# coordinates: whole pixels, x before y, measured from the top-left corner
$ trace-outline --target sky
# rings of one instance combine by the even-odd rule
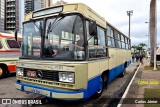
[[[137,45],[140,43],[144,43],[148,45],[148,32],[149,24],[148,24],[144,22],[149,22],[149,14],[150,4],[150,0],[64,0],[65,2],[72,3],[83,3],[87,5],[95,11],[100,15],[106,19],[106,21],[110,23],[126,35],[128,36],[129,22],[129,18],[127,15],[127,11],[133,10],[133,14],[131,17],[131,45]],[[158,43],[160,44],[160,14],[159,15],[160,11],[160,0],[157,0],[157,42]],[[57,2],[57,0],[53,0],[53,3]]]

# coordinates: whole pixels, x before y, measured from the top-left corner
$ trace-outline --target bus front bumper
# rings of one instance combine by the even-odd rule
[[[69,100],[79,100],[84,98],[84,94],[83,90],[75,91],[62,91],[54,89],[50,89],[42,87],[30,85],[28,84],[21,83],[17,81],[15,85],[17,87],[15,88],[21,91],[26,92],[38,94],[46,97],[58,99]]]

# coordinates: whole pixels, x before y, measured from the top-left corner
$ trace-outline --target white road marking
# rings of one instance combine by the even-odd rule
[[[123,102],[123,100],[126,96],[133,81],[141,65],[141,62],[140,64],[136,71],[131,80],[124,93],[123,96],[122,96],[120,101],[117,107],[121,107],[121,106]]]

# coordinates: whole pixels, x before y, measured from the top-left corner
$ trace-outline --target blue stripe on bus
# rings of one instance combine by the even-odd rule
[[[100,80],[101,79],[101,75],[99,75],[94,78],[88,81],[88,85],[87,90],[84,91],[84,98],[88,98],[92,96],[98,89]],[[109,82],[115,78],[121,73],[123,72],[124,68],[124,64],[122,64],[114,68],[109,71],[109,75],[108,82]],[[131,62],[132,61],[128,61],[127,64],[127,68]]]
[[[82,98],[87,99],[93,95],[97,91],[99,87],[99,83],[101,78],[101,75],[99,75],[95,77],[88,81],[88,84],[87,89],[78,90],[70,92],[68,91],[66,91],[62,90],[64,91],[58,90],[45,88],[38,86],[31,85],[18,82],[19,81],[15,82],[20,85],[22,85],[21,90],[22,91],[24,91],[24,86],[26,86],[30,87],[44,90],[49,91],[50,91],[50,97],[52,97],[51,91],[52,92],[62,93],[69,94],[75,94],[83,92],[84,93],[84,97]],[[109,82],[119,75],[123,70],[124,68],[124,64],[121,64],[121,65],[114,68],[109,71],[109,77],[108,82]],[[129,65],[131,62],[132,61],[128,61],[127,64],[128,67]]]
[[[94,78],[88,81],[87,91],[86,89],[84,93],[84,98],[86,99],[90,97],[97,91],[99,87],[99,83],[101,78],[101,75],[99,75]]]

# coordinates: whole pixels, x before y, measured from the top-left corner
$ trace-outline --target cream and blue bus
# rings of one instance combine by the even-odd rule
[[[80,3],[73,4],[63,4],[35,11],[27,15],[23,24],[23,39],[21,51],[22,55],[16,65],[17,69],[16,74],[16,88],[21,91],[29,93],[35,93],[47,97],[57,99],[87,99],[94,95],[96,98],[100,97],[102,93],[104,88],[106,88],[108,83],[118,76],[123,77],[127,68],[131,62],[130,39],[117,29],[110,24],[102,17],[90,8],[84,4]]]

